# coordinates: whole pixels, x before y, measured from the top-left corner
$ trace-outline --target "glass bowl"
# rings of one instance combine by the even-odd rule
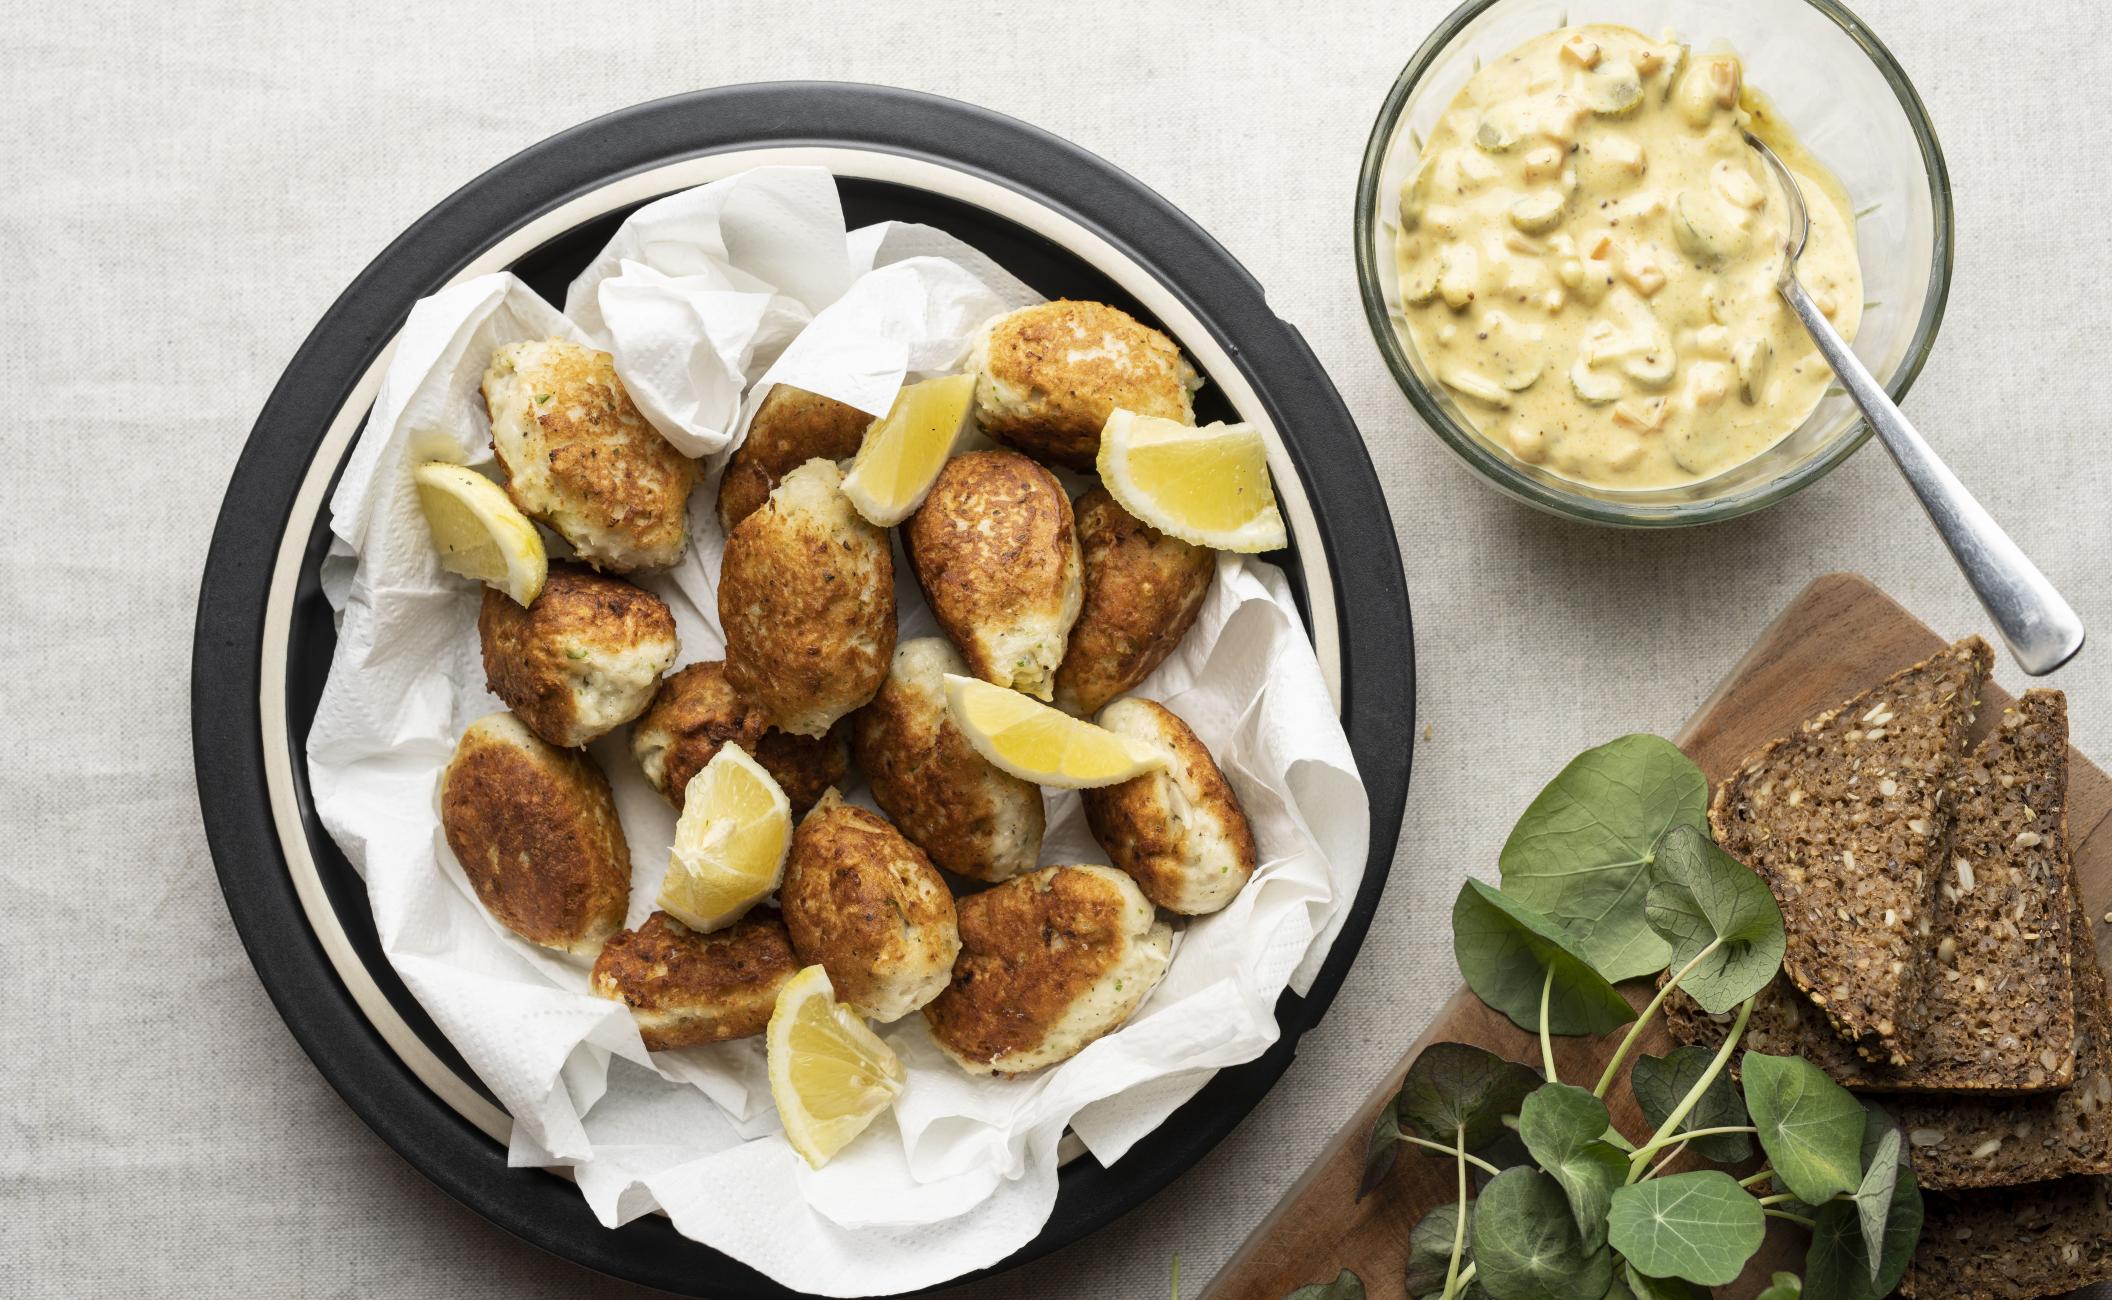
[[[1399,385],[1431,429],[1494,488],[1540,509],[1589,522],[1632,527],[1684,526],[1727,519],[1769,506],[1822,477],[1861,446],[1871,431],[1836,384],[1806,421],[1757,458],[1697,483],[1649,490],[1596,489],[1522,461],[1473,427],[1424,365],[1402,321],[1394,251],[1398,189],[1415,168],[1426,133],[1484,59],[1499,57],[1535,35],[1572,22],[1618,22],[1652,34],[1671,27],[1702,52],[1727,45],[1743,58],[1749,84],[1763,91],[1803,144],[1839,178],[1854,204],[1867,303],[1854,349],[1896,400],[1904,396],[1932,348],[1949,288],[1953,244],[1952,203],[1942,152],[1922,102],[1893,56],[1859,19],[1833,0],[1470,0],[1450,15],[1416,51],[1385,99],[1364,154],[1356,200],[1356,258],[1362,301],[1376,340]]]

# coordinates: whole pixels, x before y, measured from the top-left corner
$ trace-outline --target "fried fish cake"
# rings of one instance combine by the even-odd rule
[[[562,339],[507,344],[496,350],[481,383],[496,457],[507,473],[507,492],[520,509],[560,534],[581,558],[597,568],[621,572],[668,567],[680,559],[687,541],[687,500],[697,481],[697,465],[668,442],[636,409],[616,372],[611,354]]]
[[[482,904],[506,927],[529,942],[579,955],[593,954],[622,924],[628,901],[632,865],[607,779],[586,754],[549,745],[511,713],[498,711],[467,727],[441,780],[441,819],[445,838]]]
[[[924,853],[879,815],[847,803],[831,789],[796,829],[779,899],[794,950],[803,964],[823,964],[839,999],[874,1021],[893,1021],[926,1004],[945,987],[960,945],[954,903],[943,881]]]
[[[1116,407],[1192,424],[1192,397],[1202,382],[1170,337],[1107,304],[1062,299],[1019,309],[989,321],[972,343],[968,367],[977,373],[976,418],[985,433],[1039,459],[1089,473],[1095,466],[1102,427]]]
[[[891,549],[885,532],[864,520],[840,490],[841,474],[834,462],[814,458],[788,474],[762,506],[744,519],[727,539],[717,596],[726,645],[725,675],[735,690],[763,708],[778,729],[820,739],[840,717],[870,700],[886,676],[895,643],[896,620]]]
[[[938,623],[961,651],[976,677],[1050,700],[1055,672],[1083,602],[1083,565],[1069,500],[1051,472],[1019,453],[995,450],[966,453],[948,461],[921,507],[904,526],[903,540],[912,568]]]
[[[1132,880],[1107,866],[1048,866],[959,901],[962,948],[947,989],[924,1010],[936,1043],[970,1074],[1019,1074],[1067,1060],[1126,1020],[1163,975],[1171,957],[1172,931]]]
[[[655,911],[638,929],[621,931],[607,941],[590,974],[593,993],[628,1005],[646,1047],[657,1052],[759,1035],[768,1024],[779,990],[799,969],[784,924],[776,913],[763,908],[712,934],[699,934],[664,912]]]
[[[1162,534],[1125,511],[1104,488],[1096,486],[1079,497],[1073,506],[1083,559],[1084,601],[1055,678],[1055,703],[1070,712],[1085,717],[1139,684],[1170,655],[1196,620],[1216,569],[1214,552]]]
[[[767,713],[741,696],[727,681],[722,661],[694,663],[669,676],[631,731],[631,750],[649,784],[681,812],[689,782],[725,744],[733,743],[755,757],[786,794],[795,817],[810,808],[825,789],[841,780],[848,769],[848,747],[839,728],[819,739],[792,735],[769,727]]]
[[[786,473],[815,457],[839,462],[855,455],[874,417],[856,407],[789,385],[774,383],[759,405],[743,442],[732,454],[718,488],[717,509],[722,526],[729,534],[740,521],[762,505]]]
[[[661,598],[628,582],[575,564],[552,564],[541,595],[527,608],[495,589],[485,588],[477,626],[488,688],[543,739],[560,746],[580,747],[639,715],[653,699],[664,671],[674,662],[679,649],[673,616]]]
[[[1223,909],[1238,893],[1257,867],[1257,852],[1251,829],[1237,798],[1216,762],[1186,723],[1158,702],[1132,697],[1111,703],[1098,715],[1099,726],[1144,741],[1168,753],[1168,764],[1125,782],[1081,792],[1088,823],[1115,867],[1127,873],[1156,904],[1183,915],[1202,915]]]
[[[937,866],[972,879],[998,882],[1035,867],[1046,824],[1040,788],[993,766],[977,752],[953,720],[944,697],[944,675],[967,673],[967,664],[945,639],[927,636],[899,645],[887,680],[873,700],[852,716],[853,743],[858,766],[870,783],[873,796],[906,837],[923,849]]]

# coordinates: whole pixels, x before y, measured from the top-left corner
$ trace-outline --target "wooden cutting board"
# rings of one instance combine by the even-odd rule
[[[1299,1285],[1333,1280],[1344,1267],[1358,1272],[1372,1300],[1402,1300],[1408,1232],[1420,1215],[1456,1196],[1452,1163],[1406,1151],[1383,1186],[1360,1203],[1355,1200],[1368,1133],[1379,1109],[1393,1097],[1409,1064],[1430,1042],[1462,1041],[1538,1065],[1538,1043],[1461,989],[1327,1147],[1317,1163],[1293,1186],[1204,1293],[1203,1300],[1280,1300]],[[1822,710],[1939,650],[1948,641],[1858,575],[1838,574],[1817,579],[1790,604],[1690,719],[1676,740],[1715,782],[1730,772],[1747,753]],[[2078,753],[2070,752],[2069,826],[2073,856],[2090,917],[2097,922],[2112,905],[2112,834],[2097,834],[2112,813],[2112,778]],[[1736,1300],[1756,1294],[1774,1267],[1801,1272],[1802,1234],[1777,1223],[1767,1247],[1739,1281],[1718,1294]],[[1594,1082],[1617,1040],[1556,1039],[1558,1071],[1566,1081]],[[1975,734],[1985,734],[2012,697],[1991,682],[1983,693]],[[1618,1125],[1632,1134],[1645,1128],[1624,1083],[1608,1099]],[[1640,1050],[1662,1055],[1674,1045],[1668,1034],[1654,1026]],[[2112,957],[2112,925],[2099,925],[2096,939],[2101,961]],[[1638,1007],[1647,999],[1647,988],[1629,993]]]

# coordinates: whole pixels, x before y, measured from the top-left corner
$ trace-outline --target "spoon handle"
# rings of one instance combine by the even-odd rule
[[[2048,580],[1976,500],[1892,401],[1793,276],[1779,286],[1783,295],[1895,461],[2023,671],[2032,677],[2050,673],[2075,655],[2086,638],[2081,620]]]

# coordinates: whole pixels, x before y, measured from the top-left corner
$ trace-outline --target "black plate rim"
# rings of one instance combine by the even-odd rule
[[[1413,645],[1405,578],[1384,498],[1351,416],[1300,334],[1268,310],[1262,289],[1221,246],[1163,198],[1091,153],[1020,121],[936,95],[849,83],[787,82],[696,91],[619,110],[540,142],[478,177],[408,228],[347,288],[303,343],[262,411],[231,477],[201,583],[193,656],[193,742],[201,812],[231,917],[267,992],[318,1069],[372,1129],[448,1194],[530,1243],[611,1275],[692,1294],[790,1295],[747,1267],[682,1237],[656,1216],[614,1231],[602,1228],[562,1179],[505,1170],[504,1151],[427,1089],[388,1047],[332,969],[295,896],[268,801],[261,739],[262,623],[280,540],[312,458],[332,418],[416,298],[451,276],[502,233],[614,179],[685,158],[737,149],[822,144],[903,153],[985,176],[1080,223],[1145,267],[1223,343],[1274,418],[1311,497],[1339,613],[1343,717],[1372,802],[1370,849],[1363,884],[1307,998],[1287,993],[1277,1007],[1282,1039],[1257,1061],[1222,1072],[1173,1120],[1108,1170],[1087,1159],[1067,1168],[1052,1218],[1029,1245],[985,1273],[1009,1268],[1090,1233],[1152,1195],[1224,1138],[1290,1064],[1298,1038],[1326,1012],[1362,943],[1390,867],[1405,799],[1413,740]]]

